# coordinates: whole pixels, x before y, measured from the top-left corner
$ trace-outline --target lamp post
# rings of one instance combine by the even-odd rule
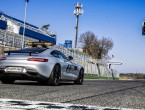
[[[25,44],[25,31],[26,23],[25,25],[26,19],[26,15],[27,7],[29,0],[25,0],[26,4],[25,5],[24,18],[24,24],[23,31],[22,44],[22,48],[24,48]]]
[[[110,61],[109,64],[109,68],[111,71],[112,77],[115,81],[114,73],[113,75],[112,65],[122,65],[122,62],[120,61]],[[114,58],[114,55],[112,55],[112,58]]]
[[[75,48],[77,48],[77,43],[78,31],[78,27],[79,19],[79,15],[82,15],[83,13],[82,6],[83,8],[82,4],[77,3],[75,6],[74,14],[76,17],[76,29],[75,42]]]

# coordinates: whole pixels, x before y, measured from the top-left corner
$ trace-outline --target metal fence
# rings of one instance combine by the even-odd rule
[[[0,28],[0,45],[2,45],[4,47],[10,47],[17,48],[21,48],[21,47],[22,43],[21,45],[22,35],[18,34],[16,34],[12,32],[5,30],[1,30]],[[25,43],[29,42],[30,41],[39,41],[37,40],[29,37],[25,37]]]

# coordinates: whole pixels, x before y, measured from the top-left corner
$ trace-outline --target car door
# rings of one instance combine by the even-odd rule
[[[62,52],[58,51],[58,55],[61,62],[62,67],[62,71],[61,78],[65,80],[74,80],[76,76],[73,74],[73,69],[74,69],[72,64],[73,63],[68,60],[68,59]]]
[[[62,56],[60,52],[56,50],[53,50],[51,53],[52,56],[56,57],[56,59],[58,60],[58,64],[59,62],[61,66],[61,70],[62,72],[66,70],[68,65],[64,58]]]
[[[77,78],[79,71],[79,66],[75,63],[71,61],[72,67],[72,72]]]

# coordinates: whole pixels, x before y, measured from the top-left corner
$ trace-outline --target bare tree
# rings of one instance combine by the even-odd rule
[[[103,38],[99,40],[99,44],[98,51],[97,49],[98,54],[97,58],[100,59],[107,56],[107,55],[110,49],[111,50],[113,47],[113,41],[111,39],[103,37]]]
[[[83,51],[88,54],[92,56],[93,58],[102,59],[102,58],[107,56],[110,49],[111,50],[113,47],[113,41],[111,39],[103,37],[102,39],[98,39],[97,37],[93,32],[89,31],[80,35],[79,41],[82,45]]]
[[[90,31],[87,32],[82,34],[81,35],[79,41],[79,43],[80,41],[83,47],[83,51],[88,54],[90,55],[92,52],[91,48],[92,48],[94,43],[96,40],[95,34]]]

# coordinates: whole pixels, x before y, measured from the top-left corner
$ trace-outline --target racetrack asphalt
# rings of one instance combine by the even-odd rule
[[[13,84],[2,84],[0,81],[0,98],[11,99],[29,100],[36,101],[41,101],[56,102],[65,103],[78,104],[89,105],[105,107],[127,108],[141,109],[145,109],[145,80],[117,80],[85,80],[83,85],[75,85],[72,83],[64,82],[59,86],[53,86],[41,85],[36,82],[28,81],[17,81]]]

